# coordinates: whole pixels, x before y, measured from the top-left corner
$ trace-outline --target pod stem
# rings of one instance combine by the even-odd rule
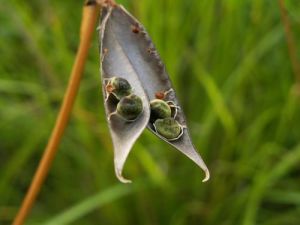
[[[57,117],[56,122],[49,140],[34,176],[34,177],[18,212],[14,220],[13,225],[20,225],[24,224],[25,220],[29,213],[35,201],[38,194],[51,166],[58,149],[58,147],[68,122],[80,83],[92,36],[96,23],[99,12],[99,6],[94,2],[96,4],[91,4],[92,1],[87,1],[83,8],[83,12],[80,31],[80,41],[78,49],[71,73],[69,81],[59,113]]]

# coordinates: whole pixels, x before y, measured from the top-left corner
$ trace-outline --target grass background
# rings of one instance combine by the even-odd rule
[[[120,0],[145,26],[152,37],[165,63],[187,117],[194,143],[203,157],[211,171],[211,179],[208,183],[202,184],[203,173],[194,164],[181,154],[146,131],[135,145],[125,167],[125,175],[135,182],[131,185],[120,184],[114,176],[112,146],[104,115],[99,76],[98,40],[95,33],[79,94],[73,112],[72,117],[49,175],[26,225],[44,224],[49,225],[73,224],[78,225],[156,224],[171,225],[198,224],[207,225],[300,225],[300,116],[300,106],[285,37],[277,0],[186,0]],[[54,123],[66,85],[78,43],[82,1],[34,0],[26,1],[1,1],[0,8],[0,186],[0,224],[10,224],[17,210],[31,180]],[[300,41],[300,6],[297,0],[288,0],[286,4],[296,42]]]

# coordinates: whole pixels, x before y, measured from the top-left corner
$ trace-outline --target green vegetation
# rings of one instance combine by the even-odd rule
[[[131,185],[120,184],[114,174],[112,145],[104,114],[99,75],[99,59],[97,33],[94,38],[81,87],[71,119],[51,171],[26,224],[31,225],[45,224],[50,225],[72,224],[77,225],[126,225],[139,224],[184,225],[188,224],[219,225],[300,225],[300,108],[299,91],[294,86],[295,82],[277,0],[188,0],[119,0],[146,26],[164,61],[184,109],[194,142],[211,171],[211,180],[202,184],[203,172],[183,155],[147,131],[142,136],[135,145],[125,166],[124,175],[134,181]],[[29,1],[11,0],[0,3],[0,119],[0,224],[10,224],[29,185],[55,121],[78,44],[82,1]],[[300,48],[299,9],[293,9],[289,15],[299,52]],[[288,8],[292,9],[292,0],[288,0]]]

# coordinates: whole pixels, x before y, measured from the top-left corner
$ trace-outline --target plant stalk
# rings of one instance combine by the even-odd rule
[[[31,210],[38,194],[51,166],[58,149],[58,147],[69,119],[79,87],[81,79],[91,40],[99,12],[99,6],[95,4],[88,3],[84,4],[83,13],[80,31],[80,43],[73,66],[68,85],[65,93],[63,102],[61,107],[54,127],[51,135],[33,179],[19,210],[14,220],[13,225],[20,225],[24,224],[26,218]]]

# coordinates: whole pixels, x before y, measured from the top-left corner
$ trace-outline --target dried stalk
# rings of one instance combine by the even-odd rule
[[[96,22],[99,10],[99,6],[91,1],[88,1],[83,8],[83,14],[80,33],[80,42],[75,61],[73,66],[68,85],[60,111],[50,138],[30,186],[21,206],[21,207],[14,220],[13,225],[22,225],[29,213],[34,203],[44,181],[54,158],[57,152],[58,147],[65,129],[68,122],[80,83],[81,78],[87,56],[92,36]]]

